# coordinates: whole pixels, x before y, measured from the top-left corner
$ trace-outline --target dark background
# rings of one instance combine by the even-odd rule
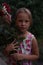
[[[21,7],[25,7],[29,9],[30,9],[31,13],[32,11],[33,23],[30,30],[36,37],[38,41],[39,49],[40,56],[38,60],[36,61],[35,61],[34,65],[43,65],[43,0],[23,0],[25,1],[21,0],[0,0],[0,4],[2,4],[4,2],[8,3],[10,5],[11,9],[12,13],[11,11],[12,17],[12,23],[14,20],[13,21],[13,16],[14,16],[17,9]],[[3,24],[2,26],[1,21],[1,17],[0,19],[0,38],[1,42],[0,40],[0,45],[6,43],[5,40],[4,40],[2,35],[1,34]],[[12,35],[12,31],[9,31],[9,36],[11,34],[10,38]],[[12,25],[14,26],[13,23]],[[7,37],[9,37],[8,35]],[[14,33],[14,30],[13,31]],[[4,33],[3,32],[3,34],[4,34]],[[7,40],[7,42],[8,42],[8,41]]]

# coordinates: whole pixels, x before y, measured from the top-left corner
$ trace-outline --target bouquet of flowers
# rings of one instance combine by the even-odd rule
[[[5,22],[9,24],[10,24],[11,20],[11,10],[10,6],[6,3],[2,3],[2,5],[0,5],[0,15],[2,19],[4,19]]]
[[[11,12],[11,10],[10,6],[6,3],[5,2],[1,4],[0,7],[0,16],[2,16]]]

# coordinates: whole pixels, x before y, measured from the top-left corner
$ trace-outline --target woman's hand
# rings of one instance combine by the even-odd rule
[[[11,14],[7,13],[5,13],[2,18],[3,18],[4,21],[9,24],[12,22],[11,18]]]
[[[4,54],[9,54],[9,52],[13,50],[16,51],[18,50],[16,48],[20,47],[16,45],[19,43],[16,42],[15,44],[15,39],[12,43],[7,45],[4,51],[6,53]]]
[[[14,60],[19,61],[24,59],[24,55],[23,54],[15,53],[10,56],[14,59]]]

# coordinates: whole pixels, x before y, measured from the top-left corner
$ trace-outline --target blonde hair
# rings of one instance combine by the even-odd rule
[[[30,19],[31,24],[32,22],[32,15],[29,9],[25,8],[19,8],[16,13],[15,18],[16,21],[18,14],[23,12],[27,13]]]

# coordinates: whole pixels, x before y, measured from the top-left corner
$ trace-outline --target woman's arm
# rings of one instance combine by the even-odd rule
[[[35,37],[34,37],[32,41],[32,55],[24,55],[24,59],[33,60],[35,60],[39,58],[39,50],[37,41]]]

